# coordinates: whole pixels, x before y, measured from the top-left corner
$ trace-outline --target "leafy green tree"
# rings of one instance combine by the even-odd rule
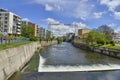
[[[28,25],[22,25],[21,30],[21,35],[24,37],[30,38],[32,36],[33,38],[34,34],[34,28],[32,26]]]
[[[88,33],[88,35],[86,39],[86,42],[89,44],[94,44],[99,43],[104,44],[106,40],[106,38],[105,34],[101,33],[97,31],[90,31],[92,32]]]
[[[58,37],[57,40],[58,44],[62,43],[63,41],[62,37]]]

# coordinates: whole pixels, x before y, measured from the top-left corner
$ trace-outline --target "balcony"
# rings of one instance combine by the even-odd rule
[[[22,30],[18,29],[17,28],[17,32],[20,32]]]

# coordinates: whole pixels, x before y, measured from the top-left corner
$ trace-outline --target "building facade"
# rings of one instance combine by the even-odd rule
[[[7,34],[11,34],[20,35],[21,33],[21,17],[13,13],[3,9],[0,9],[0,33],[2,33],[6,32]]]
[[[39,36],[43,38],[46,38],[46,30],[44,28],[40,27],[39,30]]]
[[[78,32],[78,38],[81,39],[82,39],[86,38],[88,34],[91,30],[89,29],[79,29]]]
[[[50,38],[54,35],[53,34],[51,31],[47,30],[46,31],[46,36],[45,34],[46,38]]]
[[[39,25],[36,24],[31,22],[26,21],[22,21],[22,24],[27,25],[29,25],[33,27],[34,29],[34,35],[35,37],[39,37],[39,32],[40,28],[39,30]]]
[[[113,33],[112,35],[112,39],[117,42],[120,42],[120,33]]]

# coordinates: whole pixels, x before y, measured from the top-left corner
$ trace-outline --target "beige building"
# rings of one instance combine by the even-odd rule
[[[88,29],[79,29],[78,32],[78,38],[81,39],[85,39],[90,31],[92,30]]]
[[[3,9],[0,9],[0,33],[4,33],[5,32],[9,34],[13,34],[17,35],[21,34],[21,17],[13,13]]]

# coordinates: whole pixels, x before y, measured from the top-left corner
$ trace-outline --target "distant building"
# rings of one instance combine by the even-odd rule
[[[46,38],[50,38],[54,35],[53,34],[51,31],[47,30],[46,31],[46,36],[45,34]]]
[[[75,33],[69,33],[67,34],[66,35],[66,39],[70,40],[74,39],[75,35]]]
[[[116,42],[120,42],[120,34],[118,33],[113,33],[112,35],[112,39],[116,41]]]
[[[39,37],[39,31],[40,33],[39,28],[40,27],[36,24],[31,22],[26,21],[22,21],[22,24],[29,25],[33,27],[34,29],[34,35],[35,37]]]
[[[39,36],[43,38],[46,38],[46,32],[44,28],[40,27],[39,30]]]
[[[78,32],[78,38],[81,39],[85,39],[90,31],[92,30],[88,29],[79,29]]]
[[[11,34],[20,35],[21,33],[21,17],[13,13],[3,9],[0,9],[0,33],[2,33],[6,32],[7,34]]]

